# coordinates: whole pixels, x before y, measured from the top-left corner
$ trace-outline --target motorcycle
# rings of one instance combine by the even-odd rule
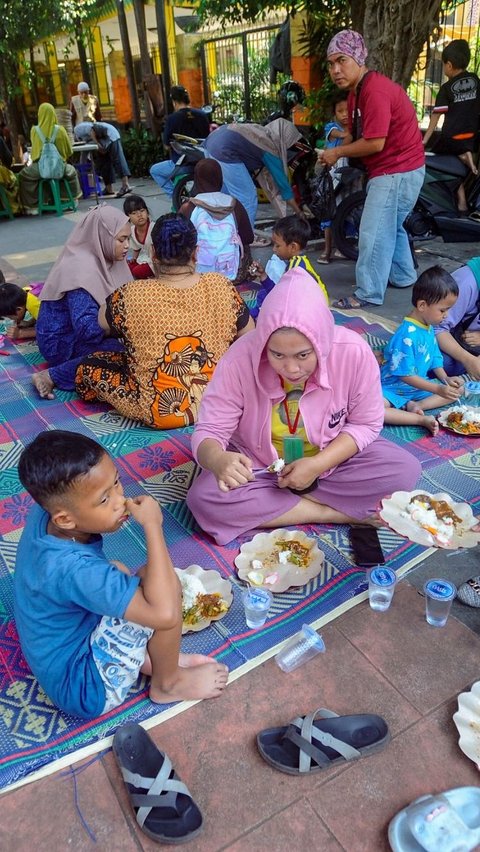
[[[455,156],[427,154],[425,180],[414,208],[405,221],[404,225],[413,252],[414,241],[428,240],[440,235],[445,242],[472,242],[480,240],[480,176],[475,177],[465,165]],[[358,259],[358,238],[360,223],[366,196],[366,187],[350,194],[338,205],[332,225],[335,244],[338,249],[346,258],[353,260]],[[468,208],[468,213],[461,215],[458,209],[456,195],[459,187],[464,181]]]

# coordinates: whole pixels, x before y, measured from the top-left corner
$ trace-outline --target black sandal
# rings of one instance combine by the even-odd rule
[[[168,756],[159,750],[145,730],[137,723],[129,723],[117,729],[113,742],[113,751],[122,774],[138,825],[143,832],[154,841],[175,844],[186,842],[199,834],[203,826],[203,817],[185,785],[174,770]]]

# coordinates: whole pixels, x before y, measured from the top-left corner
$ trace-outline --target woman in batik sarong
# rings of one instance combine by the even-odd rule
[[[153,258],[155,278],[130,282],[109,296],[99,316],[100,324],[124,344],[124,353],[98,352],[85,359],[77,370],[76,382],[77,392],[86,401],[98,400],[107,402],[123,415],[159,429],[168,429],[196,423],[200,400],[218,361],[235,339],[254,327],[248,310],[228,279],[216,273],[196,273],[195,266],[197,235],[194,226],[182,215],[168,214],[158,219],[152,232]]]

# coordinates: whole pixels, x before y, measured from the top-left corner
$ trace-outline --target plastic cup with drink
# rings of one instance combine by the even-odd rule
[[[370,607],[376,611],[385,611],[389,608],[395,590],[396,578],[395,572],[388,568],[384,567],[376,567],[371,570],[368,577],[368,590]]]
[[[256,588],[248,587],[242,594],[242,600],[244,605],[246,622],[248,627],[255,629],[264,626],[273,598],[272,593],[268,590],[261,588]]]
[[[457,590],[455,585],[448,580],[437,578],[433,578],[426,582],[424,586],[426,609],[426,620],[431,626],[442,627],[446,624],[453,600],[456,596]]]

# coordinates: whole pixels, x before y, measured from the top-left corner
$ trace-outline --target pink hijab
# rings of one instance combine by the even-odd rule
[[[98,304],[102,305],[111,293],[133,278],[126,261],[114,261],[115,236],[129,221],[128,217],[121,211],[112,206],[103,204],[94,208],[76,225],[47,277],[41,295],[41,301],[55,301],[61,299],[66,292],[82,288],[90,294]]]

